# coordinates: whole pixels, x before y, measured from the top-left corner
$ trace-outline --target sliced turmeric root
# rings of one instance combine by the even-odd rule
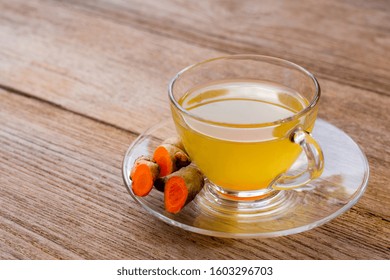
[[[196,195],[200,192],[204,185],[204,176],[196,166],[190,165],[179,170],[167,176],[163,177],[157,179],[155,183],[155,187],[160,190],[164,190],[164,202],[166,211],[173,213],[177,213],[186,205],[194,199]]]
[[[140,196],[146,196],[150,192],[153,187],[154,182],[160,173],[160,169],[158,164],[151,159],[144,156],[140,156],[135,162],[132,169],[130,174],[130,178],[132,181],[132,189],[135,195]]]
[[[162,144],[157,147],[154,153],[153,158],[160,167],[160,172],[159,176],[162,177],[172,173],[179,169],[188,165],[191,163],[189,156],[181,149],[174,145],[170,144]]]

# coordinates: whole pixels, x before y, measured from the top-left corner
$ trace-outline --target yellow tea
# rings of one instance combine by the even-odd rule
[[[257,190],[268,187],[272,180],[285,171],[294,163],[301,151],[301,147],[291,142],[288,136],[288,131],[293,129],[297,125],[297,121],[276,122],[285,119],[291,117],[308,106],[308,101],[297,92],[278,84],[262,81],[254,81],[231,80],[212,83],[195,88],[188,92],[179,100],[179,104],[190,113],[208,121],[203,121],[187,116],[178,121],[178,116],[174,114],[175,122],[184,145],[191,158],[211,181],[227,190],[236,191]],[[268,124],[277,122],[272,126]]]

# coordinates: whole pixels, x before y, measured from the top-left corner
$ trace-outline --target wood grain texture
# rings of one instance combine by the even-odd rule
[[[281,57],[295,62],[309,68],[324,78],[380,92],[389,96],[390,86],[390,6],[388,1],[320,1],[309,0],[299,1],[258,1],[254,0],[236,1],[232,0],[202,1],[178,1],[164,0],[160,1],[146,0],[137,0],[129,2],[125,0],[95,0],[81,1],[73,0],[73,4],[95,12],[100,16],[116,22],[126,23],[161,35],[180,39],[195,45],[207,47],[228,53],[256,53]]]
[[[387,1],[302,2],[291,4],[287,1],[265,1],[260,5],[250,1],[237,2],[231,1],[62,1],[0,1],[0,89],[0,112],[0,259],[390,259],[390,144],[389,49],[390,45],[389,6]],[[238,240],[213,238],[190,233],[167,225],[151,217],[131,199],[122,183],[120,167],[124,152],[140,131],[170,115],[165,86],[178,69],[209,57],[238,52],[262,53],[286,58],[307,67],[318,76],[323,92],[319,116],[343,129],[360,145],[367,155],[371,168],[369,185],[365,194],[350,211],[322,227],[300,234],[282,238]]]
[[[240,49],[222,42],[223,48],[209,45],[210,38],[200,38],[191,33],[188,37],[174,30],[168,35],[166,31],[186,24],[181,28],[193,33],[200,28],[206,33],[210,16],[196,24],[192,21],[187,23],[191,18],[173,17],[177,22],[164,21],[169,15],[159,15],[170,12],[171,8],[154,7],[135,2],[124,4],[112,2],[97,2],[89,7],[85,1],[76,1],[73,5],[66,1],[25,1],[17,0],[12,2],[0,1],[0,7],[3,12],[0,18],[0,40],[2,44],[0,59],[0,84],[19,90],[71,110],[131,131],[139,132],[158,121],[169,116],[167,93],[167,84],[177,71],[190,64],[209,58],[229,53],[246,52],[269,54],[286,58],[303,65],[325,80],[336,80],[340,83],[361,87],[369,91],[375,90],[385,95],[389,92],[386,84],[376,81],[382,87],[378,90],[370,86],[371,82],[364,85],[360,85],[364,79],[358,75],[363,75],[368,79],[380,79],[388,81],[388,45],[375,45],[378,51],[354,54],[347,52],[356,48],[350,45],[345,51],[351,59],[365,59],[371,64],[366,67],[358,66],[347,60],[341,61],[330,53],[332,60],[315,60],[321,52],[310,57],[286,56],[286,52],[292,49],[293,40],[286,36],[285,40],[290,43],[279,44],[280,48],[269,46]],[[241,21],[243,26],[240,34],[251,34],[245,27],[245,22],[256,24],[263,23],[249,17],[247,21],[238,16],[237,20],[224,20],[230,22]],[[150,22],[154,29],[143,27],[128,10],[133,8],[142,9],[136,14],[146,22]],[[352,68],[346,75],[355,76],[355,83],[350,83],[345,79],[339,79],[345,71],[340,67],[339,63]],[[263,38],[263,30],[253,37],[258,42],[265,40],[270,44],[276,44],[279,40]],[[220,29],[221,36],[210,36],[214,38],[235,34],[231,29]],[[184,14],[183,7],[172,2],[179,15]],[[306,49],[299,48],[295,51],[302,55],[307,53]],[[386,17],[374,14],[377,10],[370,10],[373,14],[373,19]],[[327,28],[328,32],[336,32],[340,28]],[[324,42],[322,47],[332,47],[335,42],[331,44]],[[203,15],[202,11],[208,9],[199,7],[196,11]],[[228,41],[234,44],[239,40],[233,37]],[[376,59],[370,59],[371,53],[376,54]],[[354,35],[348,40],[357,40]],[[362,49],[369,43],[363,42]],[[143,12],[154,11],[149,15]],[[322,69],[327,65],[330,70]]]
[[[0,84],[19,90],[62,107],[135,132],[142,132],[147,127],[169,116],[167,89],[168,82],[179,70],[192,63],[217,55],[216,51],[194,46],[187,43],[138,30],[127,24],[118,23],[102,17],[96,16],[96,12],[91,12],[53,1],[27,1],[17,0],[12,2],[0,1],[0,43]]]

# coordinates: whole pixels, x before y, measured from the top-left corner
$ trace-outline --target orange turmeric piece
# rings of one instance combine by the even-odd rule
[[[194,199],[196,195],[200,192],[204,185],[204,177],[200,170],[193,165],[189,165],[171,174],[164,177],[158,178],[155,183],[155,187],[160,190],[164,190],[164,203],[166,211],[176,214],[186,205]]]
[[[172,138],[165,140],[169,142],[164,142],[159,146],[158,146],[154,152],[153,157],[155,161],[160,167],[160,172],[159,176],[162,177],[172,173],[190,164],[191,162],[190,158],[182,148],[184,148],[180,141],[181,140],[175,140]]]
[[[132,189],[135,195],[140,196],[144,196],[148,195],[152,188],[154,183],[158,176],[160,172],[160,168],[158,164],[154,160],[150,158],[145,156],[140,156],[135,162],[132,169],[130,174],[130,178],[132,181]]]

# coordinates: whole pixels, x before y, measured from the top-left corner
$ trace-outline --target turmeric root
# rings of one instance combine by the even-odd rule
[[[164,202],[166,211],[176,214],[186,205],[194,199],[196,195],[200,192],[204,185],[204,176],[196,166],[190,165],[179,170],[167,176],[158,178],[155,182],[155,187],[160,190],[164,190]]]
[[[172,173],[179,169],[188,165],[192,162],[189,157],[181,148],[177,147],[183,144],[176,143],[175,145],[167,143],[164,143],[157,147],[154,153],[153,158],[160,167],[160,172],[159,176],[162,177]]]
[[[150,158],[145,156],[140,156],[142,157],[137,158],[134,164],[130,174],[130,178],[132,181],[132,189],[135,195],[140,196],[146,196],[150,192],[153,187],[154,182],[158,176],[160,172],[160,168],[158,164],[154,160]]]
[[[183,144],[180,138],[181,137],[175,136],[177,137],[172,137],[168,138],[165,140],[164,140],[162,144],[169,144],[175,146],[185,152],[186,152]]]

